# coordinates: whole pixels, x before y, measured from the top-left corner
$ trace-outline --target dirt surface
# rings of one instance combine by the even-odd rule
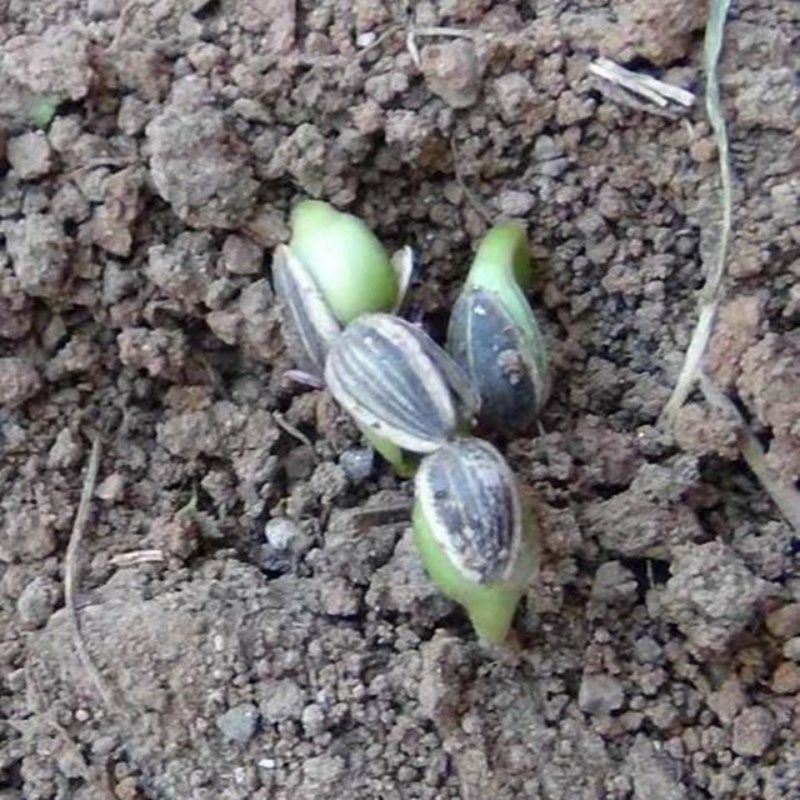
[[[738,456],[738,423],[694,400],[682,411],[674,438],[654,424],[675,381],[693,325],[702,254],[714,244],[718,164],[701,101],[686,113],[655,114],[626,104],[586,72],[598,53],[701,93],[703,5],[692,0],[595,0],[523,2],[444,0],[417,3],[410,15],[390,0],[145,0],[0,0],[0,595],[0,799],[237,800],[241,798],[543,798],[548,800],[800,797],[800,544]],[[491,650],[477,642],[463,616],[424,578],[408,534],[410,490],[370,453],[327,394],[293,387],[269,277],[270,250],[286,238],[289,205],[308,194],[360,214],[391,247],[411,243],[421,257],[408,311],[439,339],[476,242],[492,220],[513,216],[526,222],[541,269],[535,303],[556,360],[554,391],[539,434],[501,443],[520,480],[536,494],[546,538],[545,566],[516,618],[517,646]],[[742,0],[727,26],[722,88],[732,141],[737,213],[726,297],[706,364],[710,375],[739,404],[782,481],[800,478],[800,268],[797,9],[791,0]],[[76,613],[98,680],[80,657],[64,598],[65,556],[92,441],[101,437],[100,472],[78,561]],[[404,36],[410,23],[475,30],[474,39],[417,36],[418,66]]]

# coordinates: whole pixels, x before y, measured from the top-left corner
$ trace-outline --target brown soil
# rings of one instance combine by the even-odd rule
[[[86,0],[0,0],[0,758],[0,799],[241,800],[322,798],[777,799],[800,797],[800,543],[738,456],[737,424],[692,397],[673,437],[656,427],[694,325],[702,256],[715,242],[717,162],[701,98],[688,113],[657,114],[628,105],[586,72],[598,53],[702,93],[702,10],[696,0],[434,1],[417,3],[410,16],[390,0]],[[541,434],[501,443],[520,480],[536,494],[547,541],[543,571],[517,616],[517,647],[489,650],[423,575],[407,533],[410,489],[371,454],[329,397],[285,382],[288,361],[269,279],[270,250],[286,237],[289,205],[310,194],[363,216],[388,246],[413,245],[422,260],[407,312],[439,338],[476,242],[495,218],[526,221],[541,269],[535,302],[558,367]],[[732,140],[737,215],[725,301],[706,363],[710,376],[736,400],[783,482],[800,478],[800,230],[798,208],[800,93],[792,67],[798,43],[797,10],[791,0],[742,0],[726,28],[722,89]],[[81,659],[63,596],[65,556],[92,443],[101,438],[100,473],[78,560],[76,612],[99,683]],[[479,31],[474,40],[418,36],[419,68],[405,40],[410,22]]]

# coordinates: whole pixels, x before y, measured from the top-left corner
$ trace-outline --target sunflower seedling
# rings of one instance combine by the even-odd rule
[[[423,459],[415,476],[414,535],[425,569],[444,594],[464,607],[477,634],[489,642],[502,642],[507,636],[518,602],[527,589],[538,564],[538,533],[533,518],[523,506],[513,474],[502,456],[490,443],[474,438],[462,438],[449,443]]]
[[[300,203],[293,209],[290,220],[291,236],[289,244],[277,247],[273,262],[273,276],[276,294],[281,305],[288,344],[293,356],[301,368],[315,376],[322,376],[326,355],[331,343],[345,325],[365,312],[396,311],[402,302],[411,274],[413,258],[410,248],[403,248],[391,259],[381,243],[363,222],[353,215],[341,212],[321,201],[308,200]]]
[[[480,396],[482,405],[481,422],[498,432],[526,430],[536,418],[549,393],[548,358],[543,338],[524,292],[530,285],[532,269],[530,252],[524,230],[514,222],[493,227],[480,244],[463,289],[454,306],[447,334],[447,350],[465,371]]]

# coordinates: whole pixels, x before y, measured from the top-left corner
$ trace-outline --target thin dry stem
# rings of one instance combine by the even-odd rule
[[[645,98],[660,108],[664,108],[672,101],[688,108],[694,103],[695,97],[691,92],[682,88],[657,79],[651,76],[626,69],[606,58],[598,58],[595,62],[591,63],[588,68],[590,72],[613,84],[617,84],[627,90]]]
[[[706,89],[706,107],[718,150],[722,200],[720,238],[706,277],[706,281],[699,298],[699,317],[674,389],[662,413],[661,422],[672,428],[677,413],[685,402],[694,384],[709,342],[720,300],[732,228],[733,206],[733,192],[729,153],[729,142],[720,98],[718,74],[718,62],[721,51],[724,27],[730,0],[712,0],[705,41]]]
[[[118,554],[112,557],[109,562],[113,567],[126,567],[146,563],[163,563],[166,559],[164,552],[160,549],[147,549],[143,550],[133,551]]]
[[[94,437],[78,508],[67,548],[64,567],[64,584],[65,606],[71,626],[73,643],[80,662],[107,708],[114,709],[115,705],[108,687],[91,658],[81,632],[75,599],[77,588],[77,559],[87,522],[98,473],[101,446],[99,437]]]
[[[314,450],[313,444],[309,438],[297,428],[286,420],[284,416],[279,412],[275,411],[272,415],[279,427],[280,427],[288,434],[303,444]],[[314,451],[315,459],[316,457],[316,452]]]
[[[404,521],[410,518],[413,503],[404,501],[403,502],[389,503],[383,505],[362,507],[354,510],[350,517],[362,524],[374,526]]]
[[[800,535],[800,493],[790,485],[782,482],[775,478],[766,461],[764,450],[735,405],[702,371],[698,376],[701,389],[708,403],[724,413],[733,416],[741,427],[739,446],[743,457],[750,468],[796,534]]]
[[[459,167],[460,159],[454,136],[450,140],[451,149],[454,165],[454,171],[456,179],[464,194],[468,201],[487,224],[491,224],[492,220],[492,215],[477,195],[466,183]]]
[[[416,67],[421,69],[421,59],[418,47],[416,41],[417,37],[428,37],[463,38],[474,40],[476,36],[476,32],[465,29],[446,27],[418,27],[414,25],[409,25],[406,31],[406,47]]]

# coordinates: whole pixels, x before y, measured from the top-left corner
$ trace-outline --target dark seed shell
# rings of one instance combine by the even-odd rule
[[[279,245],[275,252],[272,265],[274,288],[280,304],[287,344],[299,367],[317,376],[322,376],[328,350],[332,342],[340,334],[341,329],[313,278],[304,265],[286,245]]]
[[[367,314],[352,322],[331,346],[325,372],[326,383],[333,395],[358,424],[406,450],[416,453],[430,453],[453,436],[460,422],[474,413],[478,403],[465,377],[449,356],[422,331],[401,319],[387,314]]]
[[[481,399],[481,421],[493,429],[519,431],[528,429],[537,416],[545,392],[544,377],[540,375],[528,341],[495,294],[480,287],[471,287],[462,292],[454,306],[448,331],[447,350],[466,373]]]
[[[423,460],[415,479],[416,497],[434,536],[455,566],[469,579],[479,583],[492,582],[508,578],[513,571],[522,539],[522,514],[520,500],[513,474],[500,453],[490,443],[474,438],[467,438],[448,443]]]

